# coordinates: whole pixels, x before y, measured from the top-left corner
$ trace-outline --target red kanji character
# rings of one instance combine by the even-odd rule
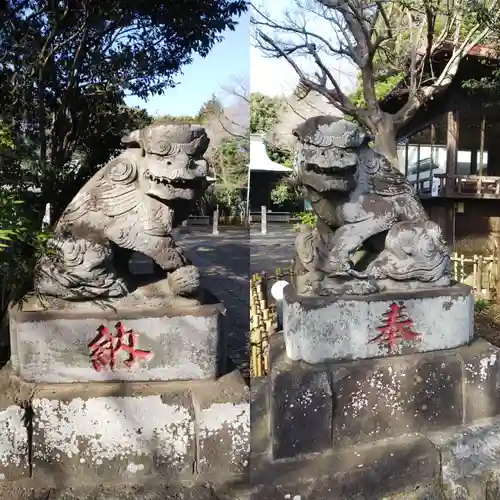
[[[122,323],[118,322],[115,326],[117,335],[113,336],[105,326],[101,325],[98,329],[98,335],[89,344],[90,352],[90,360],[95,370],[100,372],[105,366],[109,366],[110,370],[114,370],[116,364],[117,356],[120,351],[124,351],[128,353],[129,357],[124,363],[128,368],[134,368],[139,359],[149,360],[152,356],[152,352],[136,349],[137,341],[137,334],[130,330],[126,331]]]
[[[412,331],[413,324],[412,320],[403,313],[404,307],[393,303],[390,308],[390,311],[384,314],[385,318],[385,325],[377,328],[380,333],[379,335],[369,341],[370,342],[378,342],[387,346],[389,354],[390,354],[399,339],[410,340],[417,340],[422,334]]]

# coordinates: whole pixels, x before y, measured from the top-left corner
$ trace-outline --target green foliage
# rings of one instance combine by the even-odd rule
[[[295,153],[293,149],[285,146],[271,144],[267,142],[266,147],[269,158],[273,161],[287,167],[291,169],[293,168],[294,156]]]
[[[250,133],[264,133],[270,131],[274,125],[278,123],[279,119],[279,116],[283,106],[281,100],[258,93],[250,93]]]
[[[297,199],[298,197],[296,190],[288,183],[284,180],[283,180],[277,184],[271,192],[270,196],[273,203],[279,206],[283,205],[288,201],[292,201]]]
[[[299,231],[301,226],[305,225],[310,227],[315,228],[317,224],[317,216],[314,212],[310,211],[306,211],[304,212],[300,212],[293,215],[300,220],[298,223],[294,224],[293,229],[296,233]]]
[[[375,88],[377,100],[383,100],[405,77],[404,71],[390,76],[382,76],[377,79]],[[358,83],[355,92],[349,96],[352,103],[359,108],[366,108],[366,103],[363,92],[363,86],[361,76],[358,76]]]
[[[3,317],[10,302],[19,300],[21,296],[32,288],[34,271],[36,262],[47,249],[46,245],[50,234],[41,230],[39,222],[28,210],[27,206],[12,194],[0,189],[0,241],[1,250],[0,255],[0,317]]]
[[[215,184],[213,194],[215,203],[218,207],[221,214],[233,218],[241,216],[244,211],[245,202],[243,190],[234,185]]]
[[[7,150],[14,150],[15,146],[11,131],[6,125],[0,122],[0,154]]]
[[[221,144],[217,147],[217,151],[219,162],[219,172],[220,180],[227,184],[243,184],[247,181],[249,158],[249,144],[247,139],[237,138],[228,138],[223,140]]]
[[[218,98],[214,95],[212,95],[211,99],[204,103],[197,114],[196,118],[200,123],[204,123],[211,118],[221,116],[224,111],[223,105]]]
[[[249,159],[249,141],[245,138],[225,138],[215,150],[212,160],[212,166],[216,179],[216,184],[213,190],[213,198],[212,202],[218,205],[222,213],[226,213],[232,216],[240,215],[242,207],[246,183],[247,182]]]
[[[175,77],[196,53],[205,56],[222,37],[225,30],[235,28],[236,18],[249,8],[245,0],[192,0],[187,10],[183,0],[174,0],[166,3],[161,0],[131,2],[127,0],[90,0],[83,2],[32,0],[14,0],[5,4],[0,13],[0,121],[11,124],[17,155],[2,164],[2,179],[5,173],[17,183],[20,171],[24,179],[41,188],[44,201],[65,204],[69,195],[74,193],[99,165],[107,161],[117,149],[122,135],[147,120],[144,112],[124,106],[125,95],[136,95],[142,98],[161,93],[175,85]],[[77,155],[86,167],[77,174],[87,177],[75,179],[76,168],[70,165]]]
[[[172,123],[181,123],[198,124],[200,119],[196,116],[181,115],[177,116],[167,114],[160,116],[154,118],[154,122],[158,122],[165,123],[165,122]]]
[[[475,303],[475,311],[479,313],[484,312],[489,309],[491,305],[490,301],[489,301],[485,299],[477,299]]]

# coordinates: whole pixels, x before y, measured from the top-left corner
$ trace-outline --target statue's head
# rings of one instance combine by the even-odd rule
[[[194,200],[200,197],[208,185],[207,180],[208,166],[206,161],[203,157],[208,147],[210,141],[204,128],[199,125],[171,123],[158,123],[133,132],[122,138],[122,142],[131,148],[140,148],[144,159],[138,166],[139,180],[143,189],[149,196],[162,200]]]
[[[300,146],[296,166],[296,175],[300,183],[312,187],[316,192],[337,191],[351,191],[355,185],[355,176],[358,163],[360,150],[366,147],[373,138],[360,127],[354,123],[332,116],[317,116],[307,120],[293,130],[293,135],[298,139]]]

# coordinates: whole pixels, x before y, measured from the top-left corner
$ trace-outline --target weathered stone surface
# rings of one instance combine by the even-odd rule
[[[38,264],[35,275],[35,289],[39,294],[79,301],[124,296],[130,291],[127,281],[126,265],[131,250],[143,253],[152,259],[162,270],[168,272],[169,294],[176,297],[195,296],[200,286],[199,270],[190,264],[172,237],[172,229],[183,221],[208,186],[207,179],[208,166],[204,156],[210,141],[205,130],[199,125],[156,123],[142,129],[134,131],[121,139],[129,147],[97,172],[80,190],[65,210],[55,226],[50,243],[52,251],[43,256]]]
[[[249,500],[249,495],[244,492],[241,487],[233,487],[229,488],[225,485],[206,483],[202,485],[197,485],[187,482],[181,486],[173,485],[166,482],[161,482],[161,477],[157,481],[152,480],[140,485],[90,485],[75,487],[67,487],[59,484],[57,488],[37,487],[32,482],[31,487],[20,487],[11,483],[0,483],[0,498],[12,500],[50,500],[55,498],[59,500]],[[247,484],[245,489],[249,489]]]
[[[430,434],[429,439],[438,447],[441,454],[443,490],[446,495],[447,500],[480,500],[492,498],[496,496],[484,496],[488,480],[500,475],[500,419],[496,419],[478,424],[465,426],[447,431]],[[493,484],[489,484],[489,490],[495,489]]]
[[[298,363],[291,362],[287,359],[281,334],[270,338],[270,350],[273,361],[271,365],[270,382],[271,397],[270,401],[271,421],[272,453],[275,459],[286,458],[309,453],[322,452],[332,448],[332,432],[333,400],[327,372],[313,369]]]
[[[284,289],[284,314],[283,327],[288,357],[293,360],[302,360],[312,364],[330,361],[343,361],[355,359],[362,359],[454,348],[469,343],[473,338],[473,311],[474,301],[470,287],[462,285],[434,289],[374,294],[367,296],[315,297],[298,297],[292,285]],[[387,346],[371,340],[380,334],[379,327],[384,326],[385,314],[389,312],[393,304],[403,304],[407,315],[413,322],[413,331],[420,334],[419,340],[403,341],[398,340],[393,350],[389,353]]]
[[[282,335],[272,336],[270,344],[271,369],[270,376],[270,416],[273,458],[288,458],[303,454],[328,451],[332,447],[338,449],[408,433],[436,431],[463,424],[463,366],[457,350],[426,353],[326,365],[311,365],[301,362],[293,362],[287,358]]]
[[[0,481],[5,480],[13,480],[29,475],[28,430],[25,421],[25,410],[16,404],[5,408],[0,408]]]
[[[430,220],[408,179],[391,164],[398,158],[387,158],[369,146],[373,137],[357,124],[332,116],[318,116],[307,119],[292,132],[299,139],[294,171],[290,179],[310,202],[312,210],[318,215],[319,222],[314,228],[304,225],[297,236],[295,244],[296,285],[301,295],[336,295],[349,294],[360,295],[392,290],[407,291],[451,285],[450,253],[439,226]],[[358,250],[367,251],[369,259],[356,259]]]
[[[333,442],[335,447],[345,447],[354,444],[414,432],[424,432],[442,429],[461,424],[463,416],[462,391],[462,366],[459,357],[452,352],[436,352],[331,365],[335,406],[333,421]]]
[[[12,365],[16,373],[25,380],[46,383],[57,383],[118,380],[141,381],[160,381],[214,378],[224,372],[226,359],[225,344],[219,325],[221,306],[213,305],[174,308],[143,306],[133,303],[133,307],[114,310],[87,302],[87,306],[81,305],[70,310],[47,310],[11,309],[10,314],[12,357]],[[124,363],[128,356],[125,351],[119,352],[117,365],[113,371],[105,367],[99,372],[91,365],[89,344],[97,335],[98,328],[104,324],[114,336],[116,322],[122,322],[126,330],[132,329],[137,335],[137,348],[151,352],[153,356],[150,360],[139,360],[136,369],[127,368]]]
[[[33,413],[33,439],[32,443],[33,473],[34,478],[57,475],[61,484],[87,484],[93,481],[118,482],[133,482],[154,474],[160,474],[175,478],[192,474],[195,457],[195,416],[189,393],[171,391],[162,395],[152,395],[119,397],[110,395],[90,396],[88,389],[81,398],[75,393],[53,390],[38,393],[32,401]],[[93,387],[94,395],[100,392],[98,387]]]
[[[331,454],[324,454],[300,460],[273,462],[262,460],[252,461],[252,473],[251,482],[253,489],[252,500],[275,500],[279,499],[300,500],[378,500],[389,498],[398,493],[407,492],[406,500],[423,498],[413,494],[417,488],[429,491],[428,487],[437,484],[439,479],[439,455],[435,447],[426,439],[418,437],[403,437],[396,440],[382,440],[370,446],[359,446]]]
[[[30,414],[22,404],[20,394],[19,388],[14,388],[10,380],[11,372],[10,366],[6,365],[0,369],[0,483],[5,480],[9,481],[18,479],[29,476],[30,467],[29,460],[29,420]]]
[[[464,401],[465,405],[464,414],[464,423],[470,423],[478,419],[489,418],[500,414],[500,349],[482,339],[478,339],[469,346],[464,347],[458,350],[459,354],[463,361],[464,373]]]
[[[248,470],[250,450],[250,391],[241,375],[237,370],[208,384],[201,384],[193,390],[193,399],[196,407],[198,435],[198,471],[203,474],[210,474],[217,473],[218,477],[237,474],[246,474]]]
[[[267,377],[252,378],[251,383],[251,413],[250,411],[251,422],[250,426],[251,430],[251,452],[252,456],[260,454],[265,454],[269,452],[270,448],[270,439],[269,432],[270,428],[269,419],[269,385]]]

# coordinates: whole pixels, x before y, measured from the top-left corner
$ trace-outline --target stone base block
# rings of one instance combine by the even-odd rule
[[[28,431],[25,419],[25,410],[17,405],[11,405],[4,408],[0,408],[0,481],[5,480],[10,481],[29,476],[28,441]]]
[[[66,484],[140,483],[151,477],[162,477],[175,484],[182,480],[194,481],[222,477],[233,478],[241,476],[247,471],[249,448],[249,400],[248,389],[238,371],[214,381],[157,383],[144,384],[128,383],[74,384],[50,386],[37,390],[32,401],[32,458],[33,478],[42,481]]]
[[[229,475],[247,474],[249,464],[250,444],[250,392],[247,386],[242,387],[241,377],[237,371],[232,374],[238,373],[238,376],[227,376],[212,384],[212,390],[208,391],[201,385],[197,386],[193,391],[194,404],[197,409],[198,451],[198,471],[202,474],[215,475],[220,478]]]
[[[29,453],[29,411],[26,410],[27,405],[22,405],[17,398],[12,397],[8,370],[0,370],[0,482],[17,480],[29,476],[30,472]]]
[[[312,453],[322,453],[411,433],[424,433],[434,432],[500,415],[500,406],[498,394],[498,382],[500,375],[500,349],[483,340],[477,340],[470,345],[450,350],[323,365],[313,365],[292,361],[286,355],[285,341],[281,334],[270,337],[270,373],[269,377],[271,446],[273,459],[291,458]]]
[[[450,287],[406,292],[373,294],[365,297],[354,296],[332,297],[299,297],[291,284],[284,289],[283,329],[289,358],[293,360],[302,360],[312,364],[325,362],[375,358],[385,356],[434,351],[453,348],[469,343],[473,338],[474,301],[471,287],[459,284]]]
[[[339,500],[377,500],[393,498],[402,493],[401,500],[430,500],[424,493],[436,489],[439,481],[440,464],[439,453],[429,440],[420,437],[407,437],[394,440],[388,440],[371,445],[354,447],[349,450],[296,460],[273,462],[264,459],[256,460],[252,457],[251,483],[253,487],[252,500],[275,500],[279,499],[304,500],[334,499]]]
[[[87,395],[64,400],[60,392],[55,400],[40,394],[32,401],[33,413],[33,476],[57,474],[62,473],[76,483],[92,482],[105,479],[131,481],[160,473],[176,478],[190,475],[195,462],[196,445],[195,440],[195,419],[192,401],[181,392],[171,391],[161,394],[120,397],[105,395],[98,397]],[[97,393],[94,386],[92,393]]]
[[[430,434],[429,439],[438,449],[441,456],[443,489],[446,500],[482,500],[487,499],[497,500],[500,496],[500,418],[493,419]]]
[[[40,383],[59,383],[120,380],[129,381],[157,381],[207,379],[214,378],[226,372],[226,350],[220,327],[220,315],[223,308],[219,305],[163,307],[153,301],[138,303],[127,297],[128,302],[122,304],[118,301],[112,308],[96,303],[71,304],[66,302],[58,308],[42,309],[34,299],[25,303],[20,311],[17,306],[10,309],[11,360],[14,371],[24,380]],[[143,351],[142,357],[138,357],[132,367],[127,366],[126,361],[133,358],[130,353],[132,336],[128,335],[129,330],[136,336],[134,349]],[[117,340],[118,332],[116,326],[120,322],[125,330],[124,347],[120,348]],[[113,339],[106,337],[97,342],[98,333],[105,326]],[[116,355],[116,363],[113,369],[108,361],[112,355]],[[95,362],[91,361],[91,353],[95,353]]]

